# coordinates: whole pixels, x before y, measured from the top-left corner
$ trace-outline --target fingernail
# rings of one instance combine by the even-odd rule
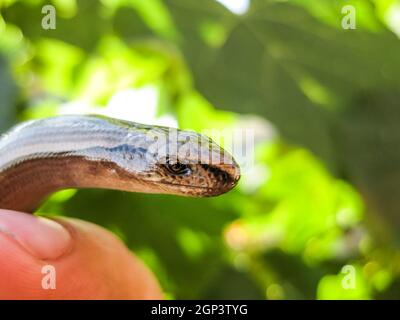
[[[9,211],[0,211],[0,232],[12,238],[20,244],[24,249],[37,258],[42,259],[55,259],[59,257],[67,251],[71,242],[71,237],[68,231],[60,224],[52,220],[24,213]]]

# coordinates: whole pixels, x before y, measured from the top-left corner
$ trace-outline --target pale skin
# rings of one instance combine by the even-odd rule
[[[30,214],[0,209],[0,299],[163,299],[162,291],[155,277],[147,267],[115,236],[107,230],[91,223],[80,220],[68,218],[59,218],[52,220],[38,217]],[[53,266],[56,273],[55,281],[56,289],[43,288],[42,279],[47,275],[42,273],[46,265]]]

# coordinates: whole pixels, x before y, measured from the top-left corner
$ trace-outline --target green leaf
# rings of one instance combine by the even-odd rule
[[[379,21],[378,14],[369,0],[350,1],[358,14],[360,25],[356,30],[344,30],[339,27],[342,18],[340,2],[317,4],[317,9],[311,9],[311,1],[298,6],[299,1],[286,1],[252,0],[250,10],[244,15],[235,15],[213,0],[205,0],[200,3],[196,0],[167,0],[168,7],[183,37],[180,44],[194,77],[196,87],[216,107],[243,113],[256,113],[265,117],[276,125],[280,132],[288,141],[306,147],[327,163],[330,169],[348,179],[363,191],[369,205],[374,207],[392,223],[400,228],[399,201],[400,154],[399,150],[400,132],[398,124],[400,117],[399,99],[400,93],[400,40]],[[331,23],[326,23],[325,18],[315,16],[315,11],[322,15],[330,13]],[[212,33],[205,38],[204,32]]]
[[[341,273],[337,275],[328,275],[323,277],[318,284],[317,294],[317,298],[323,300],[339,299],[344,300],[348,299],[352,300],[357,299],[371,299],[371,289],[364,276],[361,267],[349,265],[343,268]]]
[[[0,119],[0,133],[4,132],[7,129],[15,122],[16,116],[14,106],[16,99],[17,89],[10,73],[9,66],[5,58],[0,55],[0,110],[1,114]]]
[[[244,16],[234,15],[212,0],[203,1],[201,5],[196,0],[169,0],[167,2],[175,20],[181,31],[185,36],[181,44],[184,53],[194,74],[196,85],[215,106],[244,113],[257,112],[277,124],[282,133],[290,140],[308,147],[327,160],[335,161],[333,141],[330,135],[331,115],[320,107],[325,107],[331,110],[342,109],[357,90],[366,87],[380,87],[389,81],[394,84],[399,85],[398,79],[393,71],[400,69],[396,58],[400,53],[400,46],[395,37],[387,31],[377,34],[370,34],[360,30],[350,32],[327,26],[314,18],[302,8],[288,3],[279,3],[268,1],[253,1],[249,12]],[[225,39],[220,46],[210,45],[204,39],[203,33],[204,25],[212,25],[219,30],[225,30]],[[384,62],[380,59],[382,47],[389,48]],[[383,67],[390,73],[383,77],[381,71]]]

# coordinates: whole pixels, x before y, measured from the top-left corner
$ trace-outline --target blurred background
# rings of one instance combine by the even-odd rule
[[[400,298],[400,2],[395,0],[250,0],[52,0],[0,0],[0,133],[24,120],[68,113],[98,113],[134,121],[196,130],[249,128],[255,130],[255,161],[245,169],[239,186],[227,195],[212,199],[195,199],[93,190],[68,190],[55,194],[40,210],[40,214],[73,216],[94,222],[114,232],[153,270],[170,299],[367,299]],[[346,30],[342,28],[343,5],[352,5],[356,14],[356,29]],[[42,29],[42,20],[50,11],[42,11],[43,5],[53,5],[56,11],[56,29]],[[355,280],[351,289],[343,285],[348,270],[352,270]]]

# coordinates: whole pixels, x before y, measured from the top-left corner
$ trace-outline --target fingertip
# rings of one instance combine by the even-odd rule
[[[108,231],[94,224],[76,219],[58,218],[54,221],[22,213],[0,210],[0,268],[0,298],[7,299],[162,299],[162,292],[156,278],[146,266],[126,248],[124,244],[114,235]]]
[[[55,221],[41,217],[37,217],[30,214],[6,210],[0,210],[0,232],[16,241],[20,246],[26,250],[33,256],[41,260],[50,260],[55,259],[67,252],[71,244],[71,237],[68,231],[60,224]]]
[[[93,286],[96,295],[91,298],[112,299],[163,299],[163,293],[159,284],[156,278],[146,265],[125,246],[121,240],[112,233],[105,229],[95,224],[77,219],[61,217],[56,220],[68,229],[74,240],[74,252],[63,260],[70,260],[64,264],[66,265],[70,264],[70,268],[78,269],[78,265],[86,267],[80,270],[80,278],[91,278],[89,287]]]

